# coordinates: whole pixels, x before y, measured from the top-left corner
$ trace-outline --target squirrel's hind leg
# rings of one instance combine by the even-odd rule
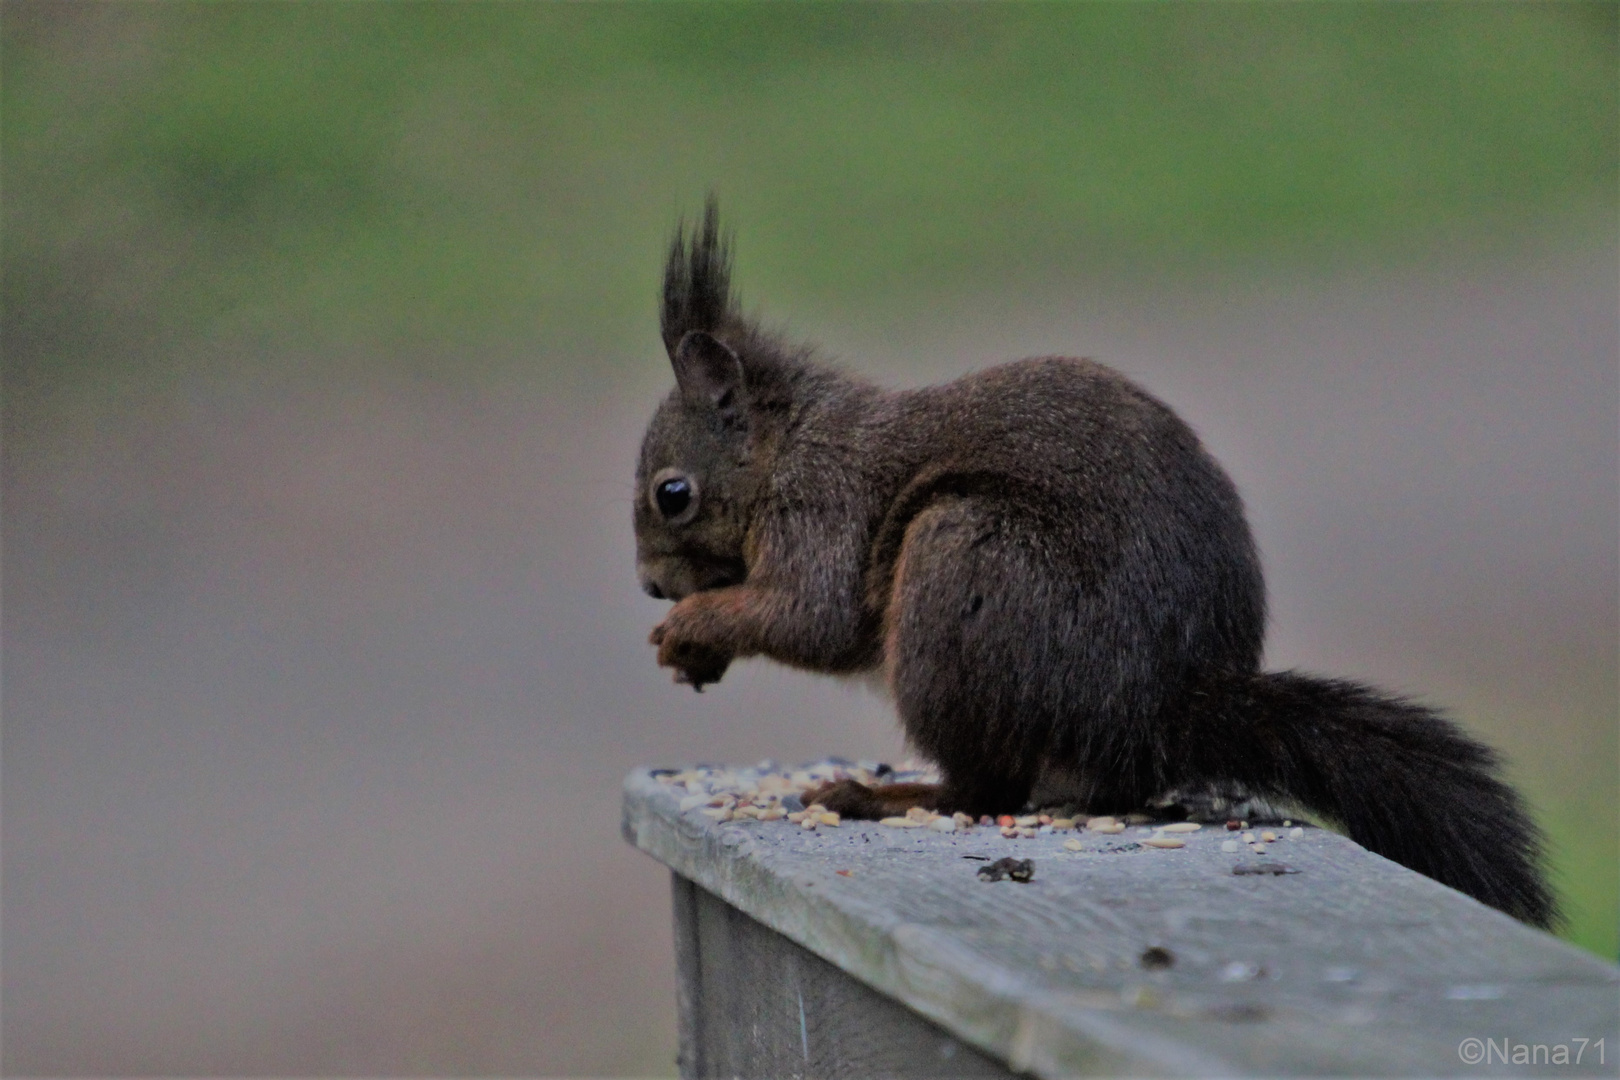
[[[909,521],[889,579],[884,614],[884,669],[909,743],[941,768],[944,780],[935,810],[973,815],[1017,813],[1024,807],[1052,746],[1057,724],[1045,681],[1053,674],[1041,654],[1048,616],[1041,595],[1051,571],[1030,556],[1040,545],[1027,543],[1027,525],[1015,507],[978,496],[942,495]]]

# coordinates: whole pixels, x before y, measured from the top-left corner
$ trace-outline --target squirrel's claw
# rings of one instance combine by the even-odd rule
[[[695,692],[701,693],[709,680],[700,679],[685,669],[677,668],[674,673],[673,681],[678,685],[691,685]]]

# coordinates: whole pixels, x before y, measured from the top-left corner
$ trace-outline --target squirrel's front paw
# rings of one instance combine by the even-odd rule
[[[735,619],[733,589],[698,593],[681,600],[652,632],[649,641],[658,648],[658,665],[675,669],[677,682],[689,684],[699,691],[706,684],[718,682],[737,652],[729,645],[731,624]]]
[[[730,662],[732,657],[716,649],[669,633],[663,624],[652,631],[650,642],[658,646],[657,662],[660,666],[674,668],[676,683],[692,685],[700,693],[705,685],[720,681]]]
[[[675,681],[679,684],[688,684],[700,693],[705,685],[719,682],[731,661],[730,656],[698,646],[693,646],[682,652],[681,659],[669,665],[675,668]]]

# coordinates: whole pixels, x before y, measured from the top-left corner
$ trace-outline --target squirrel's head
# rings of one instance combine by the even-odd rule
[[[677,229],[664,274],[661,331],[677,385],[660,405],[645,434],[637,467],[634,520],[637,542],[637,570],[643,589],[656,598],[679,599],[697,591],[740,583],[747,574],[744,545],[761,473],[755,460],[769,422],[768,372],[780,363],[768,341],[740,316],[730,289],[729,243],[720,234],[717,205],[711,196],[700,229],[688,240],[683,229]]]
[[[724,342],[704,331],[688,331],[671,355],[678,385],[660,405],[645,433],[636,475],[635,520],[638,575],[644,590],[656,598],[678,599],[701,590],[739,583],[747,576],[743,548],[755,484],[751,475],[749,418],[740,358]]]

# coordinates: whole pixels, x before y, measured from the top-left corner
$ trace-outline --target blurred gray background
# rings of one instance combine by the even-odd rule
[[[672,1074],[674,989],[666,872],[618,839],[618,781],[634,765],[901,754],[889,708],[861,688],[748,661],[701,697],[671,684],[644,639],[665,608],[635,587],[629,500],[639,430],[671,380],[656,337],[655,286],[669,230],[714,187],[737,230],[744,302],[852,367],[898,387],[942,380],[998,360],[1043,353],[1086,354],[1122,369],[1189,418],[1244,491],[1268,571],[1273,611],[1268,663],[1367,679],[1443,706],[1501,751],[1550,833],[1574,941],[1612,957],[1617,943],[1617,303],[1615,5],[904,7],[30,4],[0,6],[4,223],[2,1060],[6,1074]]]

